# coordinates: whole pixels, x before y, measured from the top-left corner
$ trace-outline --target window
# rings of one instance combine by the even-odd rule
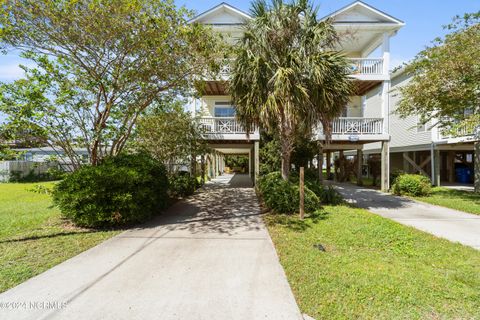
[[[419,133],[426,132],[431,130],[430,125],[429,126],[428,121],[426,122],[418,116],[417,117],[417,126],[416,124],[417,129],[417,133]]]
[[[235,110],[233,106],[232,107],[231,102],[215,102],[214,115],[216,117],[234,117],[235,115]]]

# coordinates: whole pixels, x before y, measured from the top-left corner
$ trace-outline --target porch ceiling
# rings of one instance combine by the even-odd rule
[[[227,81],[205,81],[202,86],[201,91],[203,94],[208,95],[227,95]]]
[[[227,81],[205,81],[201,84],[198,84],[198,89],[202,94],[215,96],[216,95],[228,95],[227,88]],[[366,94],[370,90],[383,82],[380,80],[353,80],[355,89],[355,95],[361,96]]]
[[[246,148],[216,148],[215,150],[224,154],[235,155],[248,155],[251,148],[244,149]]]
[[[362,96],[366,94],[369,91],[378,85],[379,85],[383,82],[380,80],[352,80],[354,81],[354,85],[355,95]]]

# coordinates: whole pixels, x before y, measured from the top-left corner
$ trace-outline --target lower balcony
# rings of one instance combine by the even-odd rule
[[[438,131],[438,136],[437,141],[440,142],[452,143],[469,142],[476,140],[475,133],[475,124],[472,123],[462,124],[462,125],[451,128],[440,128]]]
[[[341,117],[334,120],[332,124],[332,130],[331,141],[348,141],[352,142],[363,141],[375,141],[388,140],[389,136],[384,127],[384,119],[382,118],[347,117]],[[320,124],[320,128],[317,129],[317,138],[320,140],[324,140],[325,136],[323,132],[323,128]]]
[[[205,138],[211,140],[248,140],[247,136],[247,132],[243,126],[239,123],[235,117],[200,117],[199,121],[204,134]],[[257,127],[250,130],[249,139],[252,140],[259,140],[259,132]]]

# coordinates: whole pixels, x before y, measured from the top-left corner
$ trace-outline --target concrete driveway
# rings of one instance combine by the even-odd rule
[[[0,319],[152,319],[203,319],[208,320],[223,319],[302,319],[268,233],[261,219],[259,206],[248,175],[230,175],[221,177],[187,200],[178,202],[159,218],[147,225],[123,233],[91,249],[0,295]]]
[[[347,201],[367,210],[398,222],[449,240],[463,244],[480,250],[480,215],[474,215],[455,210],[428,204],[384,193],[371,189],[358,187],[350,184],[343,184],[333,183],[337,189]]]

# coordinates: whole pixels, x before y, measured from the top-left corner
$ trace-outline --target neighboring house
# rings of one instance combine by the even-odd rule
[[[391,88],[389,95],[391,109],[389,117],[391,138],[390,143],[390,172],[400,171],[410,173],[419,173],[431,177],[433,184],[438,185],[445,183],[473,183],[474,149],[474,141],[473,128],[465,128],[453,134],[447,133],[430,122],[423,124],[417,116],[410,116],[402,119],[396,112],[401,96],[397,89],[409,83],[410,77],[404,73],[404,68],[392,73]],[[381,149],[380,144],[370,144],[365,146],[364,151],[365,155],[372,155],[380,153]],[[375,89],[371,94],[376,95]]]
[[[357,150],[357,154],[362,157],[362,150],[367,143],[379,142],[382,147],[382,188],[389,189],[389,176],[388,165],[390,136],[388,123],[389,105],[388,93],[390,89],[390,40],[405,23],[361,1],[355,2],[328,15],[322,19],[330,18],[342,39],[337,49],[344,52],[351,62],[351,78],[355,83],[356,91],[350,102],[345,108],[344,115],[333,122],[332,141],[327,144],[320,128],[315,137],[324,144],[320,152],[320,158],[322,162],[326,152],[327,163],[331,163],[331,152],[347,150]],[[215,176],[224,170],[224,155],[229,154],[245,154],[250,156],[249,171],[255,181],[259,172],[259,129],[252,130],[249,141],[245,131],[235,118],[235,112],[226,91],[225,81],[228,81],[229,69],[227,65],[223,71],[221,80],[206,80],[203,97],[191,101],[191,110],[202,117],[201,121],[206,131],[206,137],[214,152],[209,158],[208,164],[210,176]],[[233,42],[242,36],[242,25],[251,18],[248,14],[226,3],[222,3],[196,17],[191,21],[210,25]]]

